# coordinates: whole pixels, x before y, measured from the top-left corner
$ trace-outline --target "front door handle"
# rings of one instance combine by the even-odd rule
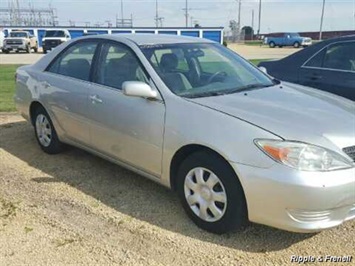
[[[51,87],[51,86],[47,81],[43,81],[42,84],[42,86],[46,89]]]
[[[92,103],[92,104],[96,104],[99,103],[99,104],[103,103],[102,99],[99,99],[101,98],[97,95],[92,95],[89,97]]]

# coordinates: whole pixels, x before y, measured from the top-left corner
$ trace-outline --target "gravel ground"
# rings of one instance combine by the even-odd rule
[[[243,230],[220,236],[208,233],[197,228],[185,215],[175,194],[164,188],[131,172],[78,149],[73,148],[61,154],[52,156],[42,152],[35,141],[32,127],[15,114],[0,114],[0,265],[106,265],[110,264],[143,265],[279,265],[290,264],[290,256],[355,255],[355,221],[350,221],[337,228],[316,234],[295,234],[259,225],[252,224]]]
[[[236,44],[230,44],[228,47],[247,59],[280,59],[300,50],[301,49],[289,48],[285,47],[281,49],[277,48],[272,49],[268,47],[251,46]],[[44,55],[41,53],[33,53],[29,54],[25,53],[13,53],[5,54],[0,52],[0,64],[32,64],[41,58]]]

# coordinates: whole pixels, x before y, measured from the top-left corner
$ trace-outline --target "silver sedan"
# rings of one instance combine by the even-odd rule
[[[355,106],[352,101],[327,93],[273,79],[230,50],[210,41],[197,38],[157,35],[118,35],[89,36],[73,40],[60,46],[33,65],[20,67],[16,74],[17,88],[15,98],[18,111],[34,126],[36,138],[43,151],[53,155],[62,151],[66,144],[81,148],[128,168],[176,191],[189,217],[200,227],[213,233],[222,233],[241,227],[250,221],[296,232],[312,232],[336,226],[355,217]]]

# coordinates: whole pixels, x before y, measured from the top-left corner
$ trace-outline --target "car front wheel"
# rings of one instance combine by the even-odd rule
[[[276,44],[274,42],[270,42],[269,45],[270,48],[275,48]]]
[[[59,140],[56,132],[51,120],[49,116],[43,107],[39,107],[36,111],[34,121],[34,125],[36,138],[38,143],[43,151],[49,154],[56,154],[62,151],[63,145]]]
[[[196,225],[210,232],[220,234],[239,228],[245,225],[247,221],[247,211],[244,193],[241,185],[234,171],[228,163],[216,154],[206,151],[202,151],[190,155],[181,165],[178,174],[177,190],[183,206],[188,215]]]
[[[295,47],[293,48],[299,48],[300,47],[300,43],[299,42],[295,42],[293,46]]]

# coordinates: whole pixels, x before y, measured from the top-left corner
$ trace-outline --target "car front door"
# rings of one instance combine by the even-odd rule
[[[347,98],[355,101],[355,41],[348,41],[346,42],[341,42],[333,44],[324,49],[305,64],[301,69],[299,78],[301,83],[305,85],[315,87]]]
[[[98,151],[112,158],[123,162],[156,176],[161,175],[161,167],[163,140],[165,110],[165,106],[163,100],[153,100],[137,97],[126,96],[122,91],[122,83],[126,81],[142,81],[154,87],[148,76],[134,52],[128,47],[122,44],[115,42],[109,42],[102,45],[94,77],[94,84],[90,87],[89,97],[91,133],[92,146]]]
[[[86,145],[90,145],[90,136],[88,118],[88,97],[90,84],[90,76],[91,68],[95,52],[98,45],[97,41],[81,41],[71,46],[56,58],[50,65],[42,76],[41,84],[43,91],[43,99],[58,125],[57,131],[63,136],[68,139]]]

